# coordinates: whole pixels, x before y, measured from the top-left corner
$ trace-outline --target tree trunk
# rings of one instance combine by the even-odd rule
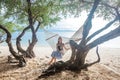
[[[71,39],[70,43],[72,50],[72,54],[70,60],[71,63],[72,61],[71,65],[72,64],[70,67],[72,70],[81,71],[81,69],[82,69],[85,62],[85,59],[87,54],[89,50],[86,50],[83,46],[79,45],[75,42],[72,40]]]
[[[84,65],[86,56],[89,51],[89,49],[86,49],[86,43],[87,45],[86,40],[86,39],[92,26],[92,16],[93,16],[96,9],[100,1],[101,0],[95,0],[94,3],[94,5],[93,5],[88,17],[85,22],[83,26],[84,27],[83,30],[83,37],[79,45],[78,44],[79,48],[76,50],[77,51],[71,54],[76,54],[76,58],[74,62],[74,67],[75,65],[76,69],[81,70],[82,66]],[[77,45],[77,44],[76,43],[76,45]]]
[[[37,43],[37,39],[36,32],[38,31],[40,24],[40,22],[38,22],[38,24],[35,30],[33,24],[36,22],[33,22],[33,19],[31,9],[31,1],[30,0],[26,0],[28,4],[28,9],[27,13],[28,11],[28,16],[29,26],[25,28],[22,32],[17,38],[16,44],[17,46],[18,51],[22,53],[25,57],[29,57],[30,58],[35,57],[35,55],[33,49],[36,43]],[[29,42],[29,46],[28,46],[27,50],[22,49],[20,42],[21,38],[25,33],[28,29],[31,29],[32,35],[32,42]]]
[[[27,49],[27,53],[30,53],[26,55],[26,56],[31,58],[36,56],[35,55],[35,54],[33,50],[34,47],[37,42],[37,38],[33,38],[33,39],[28,48]]]
[[[29,57],[30,58],[35,57],[35,55],[33,51],[33,50],[35,43],[36,45],[37,39],[35,32],[33,36],[32,34],[32,42],[30,43],[29,41],[29,45],[27,49],[27,50],[22,49],[21,44],[20,45],[21,38],[25,33],[29,28],[30,30],[30,26],[29,26],[25,28],[22,32],[17,38],[16,44],[17,46],[18,51],[22,53],[25,57]],[[38,27],[37,26],[37,28],[38,28]],[[36,31],[37,31],[37,30],[36,29]],[[33,35],[33,32],[32,33]]]
[[[71,59],[70,57],[70,62],[73,63],[76,57],[75,51],[76,53],[76,48],[73,46],[71,46],[72,52]]]
[[[28,54],[26,50],[22,49],[21,44],[20,42],[22,37],[29,28],[30,30],[30,26],[29,26],[25,28],[24,29],[21,34],[17,37],[16,44],[18,51],[22,53],[23,55],[23,56],[27,57],[26,53],[27,54]]]
[[[23,56],[18,54],[18,53],[14,51],[11,40],[11,34],[6,28],[1,25],[0,24],[0,28],[1,30],[2,28],[3,32],[4,30],[7,35],[6,43],[8,44],[9,50],[14,57],[18,60],[19,60],[19,66],[22,67],[26,65],[26,62]]]
[[[26,51],[27,52],[26,56],[31,58],[34,57],[35,57],[35,53],[34,53],[33,49],[36,44],[38,40],[36,34],[37,30],[38,31],[40,24],[40,22],[39,22],[36,28],[37,29],[31,28],[32,32],[32,41],[31,43],[29,39],[29,45]],[[28,53],[29,53],[29,54],[28,55]]]
[[[32,14],[31,9],[31,1],[29,0],[27,0],[28,6],[28,19],[30,27],[32,34],[32,41],[28,47],[26,51],[27,51],[27,52],[26,56],[31,58],[34,57],[35,57],[35,55],[33,49],[35,45],[37,42],[36,30],[34,29],[33,22]]]

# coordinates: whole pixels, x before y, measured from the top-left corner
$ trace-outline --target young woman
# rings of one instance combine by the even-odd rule
[[[58,39],[58,43],[56,44],[56,48],[57,50],[52,52],[51,56],[52,58],[48,64],[50,65],[51,64],[57,61],[55,60],[57,59],[61,59],[63,54],[64,54],[64,50],[65,48],[67,51],[67,49],[64,44],[63,42],[62,44],[62,38],[60,36]],[[63,49],[63,48],[64,48],[64,49]]]

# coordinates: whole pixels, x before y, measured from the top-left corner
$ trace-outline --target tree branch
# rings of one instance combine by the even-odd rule
[[[22,36],[23,36],[28,29],[30,29],[30,26],[26,26],[28,27],[24,28],[20,35],[18,36],[16,40],[16,44],[18,51],[22,53],[24,55],[23,53],[25,53],[27,52],[23,49],[22,49],[20,41]]]
[[[120,14],[118,8],[115,8],[116,14],[117,12],[117,16],[119,19],[120,22]]]
[[[86,49],[90,49],[89,50],[100,44],[105,42],[109,40],[117,37],[120,36],[120,24],[117,28],[102,36],[98,38],[92,42],[87,45],[86,48]]]
[[[28,14],[28,19],[30,26],[33,25],[33,22],[31,9],[31,4],[30,0],[27,0],[28,6],[28,12],[27,10]]]
[[[93,63],[88,63],[84,64],[81,68],[83,69],[87,69],[87,67],[89,67],[99,62],[100,62],[100,57],[98,51],[98,45],[96,48],[96,53],[98,58],[97,61],[91,62]]]
[[[102,5],[111,9],[114,9],[116,11],[115,9],[118,8],[118,4],[117,6],[112,6],[107,3],[100,2],[100,5]],[[83,3],[92,4],[95,2],[89,1],[84,0]],[[116,14],[110,11],[111,14],[115,16],[116,16]]]
[[[115,9],[115,7],[110,5],[106,3],[100,2],[100,5],[103,5],[110,8]],[[89,4],[93,4],[95,2],[89,1],[84,0],[83,2]]]
[[[85,40],[87,37],[92,26],[92,18],[97,7],[100,1],[101,0],[95,0],[94,3],[94,5],[93,5],[91,10],[88,16],[88,17],[85,22],[83,26],[84,26],[83,29],[83,37],[81,43],[85,44]]]
[[[35,30],[35,32],[37,32],[41,23],[39,21],[38,24]]]
[[[33,42],[34,38],[36,38],[35,29],[34,31],[33,22],[32,14],[31,7],[31,1],[29,0],[27,0],[28,6],[28,12],[27,10],[28,14],[28,19],[29,23],[32,33],[32,40]]]
[[[18,59],[18,55],[14,50],[12,46],[11,39],[11,34],[10,33],[4,26],[0,25],[0,30],[1,28],[4,32],[5,30],[5,32],[7,35],[6,41],[9,47],[9,50],[16,59]]]
[[[100,57],[98,51],[98,45],[96,48],[96,53],[98,58],[97,61],[93,62],[87,65],[90,66],[91,66],[99,62],[100,62]]]
[[[0,40],[0,44],[1,43],[5,42],[5,40]]]
[[[110,5],[106,3],[100,3],[100,4],[110,8],[115,9],[115,7]]]
[[[105,25],[106,26],[102,28],[92,34],[87,38],[87,42],[91,40],[91,39],[97,35],[111,26],[114,22],[118,20],[117,16],[116,18]]]

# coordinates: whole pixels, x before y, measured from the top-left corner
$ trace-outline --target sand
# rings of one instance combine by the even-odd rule
[[[99,50],[99,52],[101,59],[100,63],[98,63],[88,68],[88,71],[83,71],[79,74],[74,73],[69,71],[64,71],[55,75],[51,76],[47,78],[39,79],[37,80],[120,80],[120,49],[118,48],[106,48],[100,47]],[[32,59],[26,59],[27,63],[27,66],[22,68],[17,67],[15,63],[7,63],[7,56],[11,54],[10,53],[7,46],[1,46],[0,49],[1,53],[0,54],[0,80],[36,80],[41,73],[46,67],[45,64],[49,61],[51,57],[50,57],[52,50],[50,47],[35,47],[34,50],[36,54],[36,58]],[[97,59],[95,51],[95,49],[92,49],[87,56],[86,61],[87,63],[92,62],[96,60]],[[69,51],[64,55],[63,59],[64,61],[68,60],[71,54],[71,51]]]

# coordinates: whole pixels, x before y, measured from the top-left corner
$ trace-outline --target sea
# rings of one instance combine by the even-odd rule
[[[49,45],[46,41],[46,35],[44,30],[40,30],[36,33],[38,40],[38,41],[36,45],[37,46],[49,46]],[[46,30],[49,31],[51,33],[59,34],[59,36],[61,36],[69,38],[76,32],[73,30]],[[28,40],[31,40],[32,36],[31,32],[29,30],[28,33],[27,31],[21,39],[21,42],[22,46],[28,46],[29,43]],[[16,40],[15,40],[21,32],[15,32],[13,33],[12,34],[12,43],[14,47],[16,44]],[[7,45],[5,42],[1,44],[0,45],[5,46]]]
[[[37,35],[38,41],[36,45],[37,47],[46,46],[50,47],[48,43],[47,43],[45,39],[46,39],[45,35],[45,31],[41,29],[36,33]],[[100,46],[105,47],[120,48],[120,37],[117,37],[117,38],[110,40],[100,45]],[[69,38],[74,34],[76,30],[47,30],[50,32],[57,34],[61,35],[60,36]],[[22,36],[21,42],[22,46],[28,46],[29,43],[28,40],[31,40],[32,35],[30,31],[28,31],[28,33],[27,31],[23,37]],[[15,40],[21,32],[15,32],[13,33],[12,34],[12,43],[14,47],[16,44],[16,40]],[[3,43],[0,44],[2,46],[6,46],[7,45],[5,42]]]

